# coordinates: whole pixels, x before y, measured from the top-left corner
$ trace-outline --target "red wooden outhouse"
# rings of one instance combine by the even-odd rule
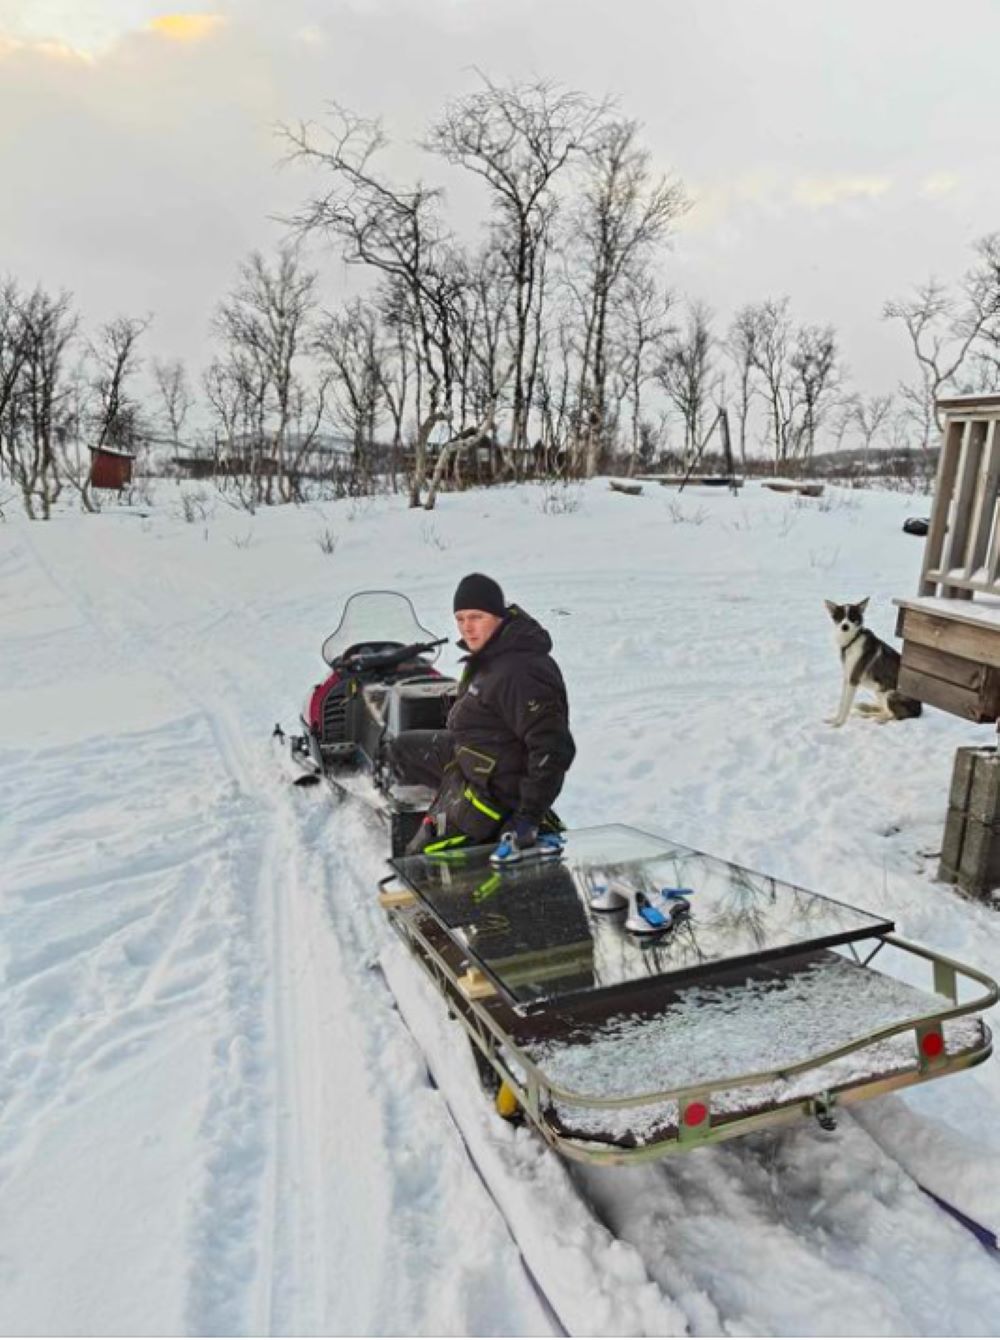
[[[104,446],[96,448],[91,446],[90,482],[93,487],[120,490],[131,482],[134,454],[115,448]]]

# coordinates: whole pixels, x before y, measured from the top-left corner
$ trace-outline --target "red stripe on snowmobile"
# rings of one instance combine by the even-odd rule
[[[307,720],[310,728],[320,729],[322,719],[322,707],[328,693],[341,682],[338,672],[333,672],[327,679],[320,684],[315,686],[310,697],[307,710]]]

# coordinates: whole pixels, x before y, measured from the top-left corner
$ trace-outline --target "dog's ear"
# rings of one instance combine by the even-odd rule
[[[863,616],[871,597],[866,597],[858,603],[856,607]]]
[[[834,602],[828,599],[824,599],[824,603],[832,619],[836,621],[840,618],[841,607]]]

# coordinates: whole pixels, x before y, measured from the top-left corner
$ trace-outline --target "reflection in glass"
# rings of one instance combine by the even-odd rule
[[[527,1005],[642,984],[655,978],[688,977],[698,970],[769,958],[889,932],[893,923],[801,888],[620,824],[568,832],[564,861],[492,870],[486,848],[470,851],[461,859],[444,862],[421,856],[399,858],[392,863],[414,891],[512,1001]],[[640,941],[624,930],[625,912],[595,912],[590,905],[596,884],[609,881],[617,888],[642,891],[655,900],[663,890],[685,890],[691,913],[664,935]]]

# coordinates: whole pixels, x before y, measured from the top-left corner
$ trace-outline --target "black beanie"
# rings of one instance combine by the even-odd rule
[[[468,610],[477,610],[487,612],[502,618],[507,614],[502,590],[498,583],[489,577],[479,573],[472,573],[463,578],[456,589],[453,604],[453,611]]]

